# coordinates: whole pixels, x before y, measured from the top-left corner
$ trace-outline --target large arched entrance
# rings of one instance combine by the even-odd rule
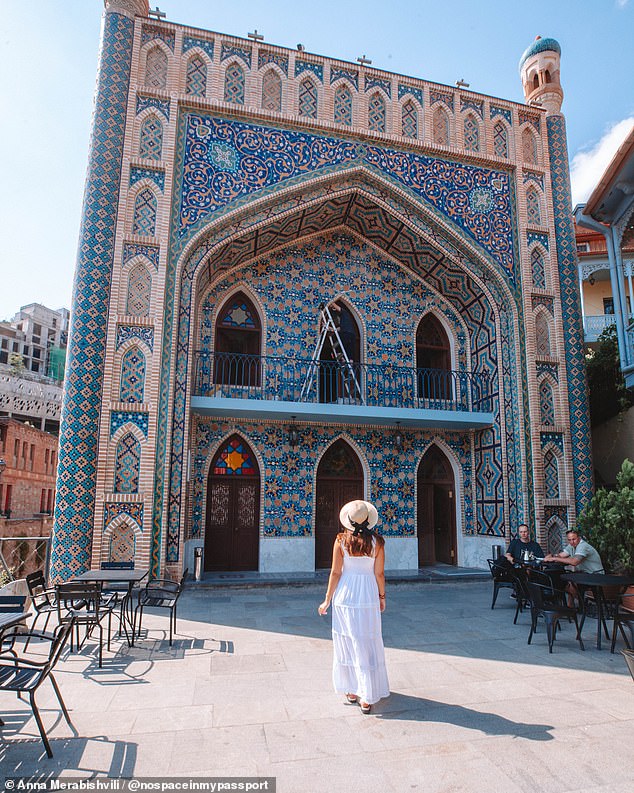
[[[233,435],[221,448],[211,464],[208,478],[205,533],[204,559],[206,571],[258,570],[260,489],[260,474],[255,456],[244,440],[239,435]]]
[[[417,477],[418,493],[417,525],[419,566],[432,565],[438,563],[457,564],[456,532],[456,505],[454,476],[450,462],[442,451],[433,444],[424,455],[419,465]]]
[[[339,511],[344,504],[350,501],[364,498],[364,487],[362,467],[357,455],[347,442],[340,439],[329,448],[321,459],[317,473],[315,529],[315,569],[330,567],[332,559],[332,549],[336,535],[342,530],[339,521]]]

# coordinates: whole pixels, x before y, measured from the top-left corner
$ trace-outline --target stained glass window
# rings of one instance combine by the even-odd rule
[[[228,442],[214,461],[212,470],[214,475],[225,475],[256,476],[258,473],[258,469],[252,453],[247,444],[238,436],[234,436]]]
[[[529,224],[534,225],[541,225],[541,214],[540,199],[536,189],[530,188],[527,192],[526,200],[527,208],[527,216]]]
[[[310,79],[305,79],[300,83],[299,92],[299,114],[311,118],[317,118],[318,112],[318,91],[314,82]]]
[[[243,69],[235,62],[228,66],[225,76],[225,85],[224,98],[226,102],[238,104],[244,104],[245,92],[245,78]]]
[[[186,83],[186,93],[201,96],[205,96],[206,92],[207,78],[207,67],[203,58],[199,55],[195,55],[187,62]]]
[[[282,89],[281,79],[274,69],[270,69],[263,75],[262,90],[262,109],[279,112],[281,111]]]
[[[508,137],[505,125],[501,121],[495,122],[493,135],[494,151],[497,156],[507,158],[508,156]]]
[[[412,101],[408,100],[402,106],[401,112],[402,114],[402,135],[408,137],[416,139],[418,136],[418,115],[416,107]]]
[[[243,295],[238,294],[225,305],[220,313],[219,320],[219,324],[225,327],[244,328],[249,328],[254,329],[259,327],[259,322],[254,316],[254,311],[249,301],[247,301]]]
[[[524,162],[531,164],[536,164],[537,160],[536,140],[531,130],[527,127],[525,127],[522,132],[522,149]]]
[[[538,248],[534,247],[531,252],[531,267],[533,284],[535,288],[546,289],[545,266],[543,257],[541,252]]]
[[[167,73],[168,61],[167,56],[160,47],[156,46],[148,51],[146,62],[146,68],[145,85],[150,88],[165,89],[167,82]]]
[[[558,499],[560,496],[559,471],[559,463],[556,455],[551,449],[545,453],[544,458],[545,495],[547,499]]]
[[[352,94],[349,88],[345,85],[341,85],[336,89],[334,100],[334,122],[348,126],[352,126]]]
[[[116,449],[115,468],[115,475],[114,492],[119,493],[137,493],[139,486],[139,471],[141,455],[141,447],[139,442],[132,433],[127,433],[119,442]]]
[[[386,111],[385,102],[378,92],[372,95],[369,102],[368,113],[368,121],[369,129],[379,132],[385,132],[386,128]]]
[[[464,121],[464,148],[469,151],[478,152],[480,148],[480,136],[479,125],[476,119],[472,114],[468,114]]]
[[[137,347],[132,347],[123,355],[120,388],[120,401],[127,402],[142,403],[144,397],[145,367],[146,363],[144,353]]]
[[[149,116],[144,121],[141,127],[140,133],[139,150],[139,157],[148,159],[157,160],[161,160],[163,133],[163,127],[159,119],[154,116]]]
[[[550,384],[547,380],[543,380],[540,385],[540,416],[541,424],[547,426],[555,426],[555,411],[553,390]]]
[[[137,316],[142,317],[149,316],[151,291],[151,276],[145,265],[139,264],[132,269],[129,276],[128,285],[126,310],[126,314],[130,316]]]
[[[132,233],[140,235],[153,236],[155,231],[157,204],[156,198],[150,189],[145,188],[137,194],[135,201],[134,215]]]
[[[437,107],[434,112],[433,119],[433,140],[436,145],[449,146],[449,118],[447,112],[441,107]]]

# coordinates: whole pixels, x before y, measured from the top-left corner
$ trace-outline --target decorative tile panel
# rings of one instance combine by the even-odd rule
[[[134,411],[112,411],[110,422],[110,437],[112,438],[121,427],[128,423],[133,424],[138,427],[147,439],[149,416],[148,412]]]
[[[158,186],[162,192],[164,189],[165,171],[161,169],[145,168],[133,166],[130,169],[130,177],[129,184],[132,186],[142,179],[148,179]]]
[[[341,78],[345,79],[358,91],[358,72],[355,70],[340,68],[332,66],[330,73],[330,83],[331,85],[337,80]]]
[[[214,42],[209,40],[202,39],[189,36],[185,36],[183,39],[183,54],[196,47],[206,53],[211,60],[213,60],[214,52]]]
[[[132,325],[117,325],[117,335],[116,346],[117,350],[125,343],[131,339],[137,339],[145,344],[151,352],[153,351],[154,331],[153,327]]]
[[[137,115],[147,108],[152,108],[157,109],[169,122],[170,116],[170,101],[140,94],[137,96],[136,107],[136,113]]]
[[[296,59],[295,64],[295,77],[305,71],[311,72],[319,81],[323,83],[323,66],[320,64],[312,63],[302,59]]]
[[[158,39],[164,42],[171,51],[174,52],[175,40],[175,35],[173,31],[153,25],[144,24],[142,28],[141,46],[143,46],[150,41]]]
[[[529,246],[534,243],[538,243],[543,246],[547,250],[549,250],[549,238],[548,234],[530,231],[527,231],[527,245]]]
[[[129,517],[143,530],[143,504],[139,502],[127,502],[123,503],[115,502],[106,502],[104,505],[104,531],[111,524],[113,520],[121,515],[125,515]]]
[[[526,184],[531,181],[535,183],[543,190],[544,188],[544,178],[543,174],[530,171],[526,170],[523,174],[523,184]]]
[[[520,109],[518,112],[518,120],[520,125],[527,123],[531,124],[539,133],[540,129],[540,121],[539,117]]]
[[[148,261],[152,263],[157,270],[159,266],[159,258],[160,250],[159,246],[131,243],[124,243],[122,260],[124,265],[136,256],[141,255],[148,259]]]
[[[461,112],[467,110],[471,110],[475,112],[482,120],[483,118],[483,102],[472,99],[467,99],[461,96]]]
[[[366,92],[374,88],[379,88],[383,90],[390,99],[391,97],[391,81],[368,75],[366,75],[364,83]]]
[[[438,102],[444,103],[449,109],[453,111],[454,105],[454,98],[453,94],[442,92],[431,88],[430,93],[430,102],[432,105]]]
[[[277,53],[260,50],[258,54],[258,69],[260,69],[264,66],[270,63],[276,64],[283,72],[288,77],[288,57],[284,55]]]
[[[400,100],[409,94],[417,100],[421,107],[425,106],[424,105],[423,98],[423,93],[422,89],[410,86],[403,84],[399,84],[398,89],[398,99]]]
[[[492,120],[495,116],[500,116],[505,119],[510,126],[512,126],[512,113],[510,109],[502,108],[498,107],[494,105],[490,105],[490,116]]]
[[[554,445],[563,455],[564,447],[563,437],[562,433],[556,432],[541,432],[540,437],[541,448],[543,452],[548,445]]]
[[[536,374],[538,378],[543,376],[547,374],[551,376],[556,382],[559,382],[558,364],[545,362],[537,362],[536,365]]]
[[[233,45],[223,42],[221,52],[221,63],[228,59],[235,56],[243,60],[246,65],[251,68],[252,53],[250,48]]]

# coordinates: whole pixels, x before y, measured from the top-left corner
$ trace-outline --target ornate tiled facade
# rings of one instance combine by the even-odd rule
[[[454,563],[483,565],[493,538],[507,538],[520,520],[528,520],[543,541],[552,544],[590,494],[590,466],[576,287],[563,119],[557,114],[318,56],[147,19],[146,0],[133,0],[138,15],[132,20],[128,2],[108,0],[74,307],[53,556],[53,574],[59,579],[102,561],[138,561],[155,575],[180,572],[191,544],[209,545],[219,489],[209,472],[223,480],[227,494],[239,479],[258,481],[246,502],[256,506],[260,570],[310,569],[308,552],[320,531],[316,521],[320,460],[343,439],[357,459],[365,494],[377,504],[397,567],[416,567],[416,545],[424,528],[419,473],[430,448],[439,449],[451,470],[456,539]],[[258,351],[276,361],[308,359],[318,340],[318,306],[340,299],[358,326],[361,362],[383,372],[417,365],[417,327],[430,313],[443,327],[456,377],[478,376],[487,388],[473,394],[471,410],[490,417],[487,425],[461,431],[413,410],[403,428],[377,420],[297,420],[290,446],[287,418],[264,418],[252,410],[217,417],[214,393],[200,409],[198,376],[215,377],[211,356],[232,338],[218,328],[258,331]],[[220,308],[238,292],[242,302],[234,323],[218,324]],[[248,471],[234,464],[243,445],[254,459]],[[389,398],[398,409],[409,396],[396,387]],[[526,163],[526,129],[536,147]],[[222,450],[229,465],[211,464]],[[548,163],[534,161],[547,150]]]

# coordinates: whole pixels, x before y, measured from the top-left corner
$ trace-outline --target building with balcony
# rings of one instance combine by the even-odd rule
[[[64,308],[57,310],[50,309],[40,304],[34,303],[22,307],[10,322],[0,322],[0,364],[16,366],[16,362],[28,372],[47,377],[57,382],[63,381],[65,354],[68,340],[69,310]]]
[[[95,115],[74,296],[62,426],[52,562],[53,576],[64,577],[111,559],[133,558],[157,573],[176,574],[190,564],[193,546],[204,547],[205,570],[309,571],[329,565],[341,504],[355,497],[368,498],[379,508],[389,568],[412,569],[428,564],[483,566],[495,543],[505,543],[521,521],[528,521],[541,543],[555,547],[591,494],[592,478],[575,241],[571,215],[559,45],[553,39],[537,39],[520,59],[524,104],[371,68],[365,59],[352,63],[267,43],[254,34],[244,39],[150,18],[146,0],[106,0]]]

